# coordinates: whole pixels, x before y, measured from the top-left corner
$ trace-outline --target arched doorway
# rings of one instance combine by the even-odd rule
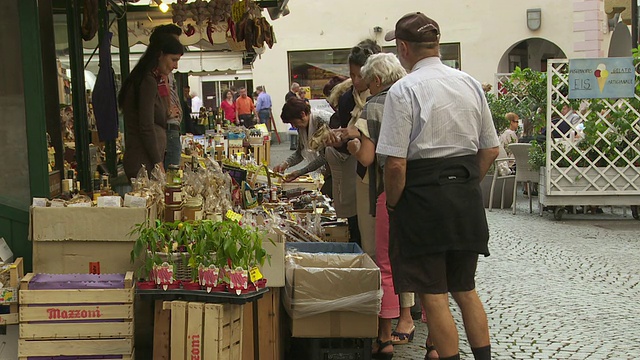
[[[552,42],[542,38],[530,38],[518,42],[505,51],[499,63],[497,73],[511,73],[516,67],[525,68],[530,68],[539,71],[546,71],[548,59],[566,58],[566,54],[557,45]]]

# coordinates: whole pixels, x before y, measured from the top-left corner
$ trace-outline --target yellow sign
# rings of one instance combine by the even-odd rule
[[[263,278],[263,276],[260,271],[258,267],[254,267],[249,270],[250,280],[250,281],[254,283],[259,280]]]
[[[225,215],[228,219],[238,222],[239,221],[242,219],[242,215],[231,210],[228,210]]]

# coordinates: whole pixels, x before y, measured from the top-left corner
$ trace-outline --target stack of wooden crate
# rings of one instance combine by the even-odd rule
[[[121,275],[60,275],[28,274],[22,279],[20,287],[20,319],[18,352],[19,360],[34,357],[80,356],[87,357],[117,356],[118,359],[134,359],[133,299],[134,295],[133,272]],[[108,285],[105,276],[110,278]]]
[[[0,289],[0,307],[9,307],[9,313],[0,314],[0,325],[9,325],[18,324],[19,321],[18,292],[20,280],[24,275],[23,258],[17,258],[9,267],[9,271],[10,279],[9,284],[2,284],[4,285],[2,289]]]
[[[198,302],[173,301],[162,303],[162,309],[159,314],[156,302],[156,320],[154,342],[154,359],[169,359],[238,360],[242,359],[242,350],[243,314],[241,305],[227,304],[213,304]],[[170,322],[170,333],[158,328],[158,320],[166,316]],[[165,313],[170,311],[170,315]],[[166,327],[164,322],[160,321]]]

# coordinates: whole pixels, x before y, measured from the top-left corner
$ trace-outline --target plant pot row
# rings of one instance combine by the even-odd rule
[[[138,281],[136,285],[138,289],[143,290],[161,289],[164,290],[176,290],[178,289],[190,291],[199,291],[204,290],[209,293],[213,292],[214,293],[226,292],[230,293],[243,294],[254,292],[266,287],[267,279],[261,279],[253,283],[249,282],[246,289],[244,288],[232,288],[226,281],[215,286],[205,287],[198,282],[190,281],[175,280],[171,283],[163,284],[158,284],[154,281]]]

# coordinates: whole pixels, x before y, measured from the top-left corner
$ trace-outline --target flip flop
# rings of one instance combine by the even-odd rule
[[[393,352],[387,353],[385,353],[381,352],[382,349],[392,345],[392,341],[387,341],[383,342],[379,340],[381,339],[376,339],[376,344],[377,342],[378,346],[377,352],[372,353],[371,357],[372,359],[391,360],[393,357]]]
[[[425,345],[427,351],[425,355],[424,359],[427,360],[439,359],[440,357],[431,357],[428,355],[430,355],[432,351],[436,351],[437,354],[437,351],[435,346],[432,342],[430,346],[428,339]]]
[[[401,345],[406,344],[411,341],[413,340],[415,333],[415,327],[414,325],[409,333],[403,333],[395,331],[392,332],[392,337],[394,336],[398,337],[398,340],[392,341],[393,346],[394,345]]]

